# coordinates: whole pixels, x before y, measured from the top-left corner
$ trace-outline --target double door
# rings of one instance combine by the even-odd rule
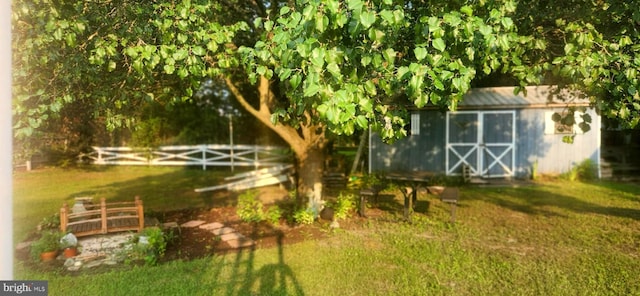
[[[499,177],[510,177],[514,175],[515,155],[515,136],[516,130],[515,111],[460,111],[447,113],[446,124],[446,165],[447,175],[461,175],[464,165],[468,166],[471,175],[484,178]]]

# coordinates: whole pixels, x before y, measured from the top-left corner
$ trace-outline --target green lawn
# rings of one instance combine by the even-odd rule
[[[329,233],[327,238],[269,249],[251,250],[187,262],[177,261],[153,267],[131,267],[98,274],[70,276],[57,272],[37,272],[16,262],[15,275],[17,279],[49,279],[50,295],[263,295],[640,295],[638,276],[640,265],[640,187],[636,185],[601,182],[587,184],[555,181],[518,188],[463,188],[455,226],[448,224],[448,206],[427,195],[421,195],[412,225],[398,221],[399,213],[390,212],[380,219],[354,219],[350,228]],[[143,198],[147,210],[159,211],[174,208],[213,206],[217,201],[216,196],[194,194],[193,188],[211,185],[230,172],[222,170],[205,172],[195,169],[144,167],[118,167],[89,170],[48,169],[16,174],[14,180],[14,238],[19,242],[44,217],[58,210],[61,203],[77,196],[91,195],[111,200],[130,199],[137,194]]]

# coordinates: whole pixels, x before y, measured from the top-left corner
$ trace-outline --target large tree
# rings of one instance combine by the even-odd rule
[[[627,30],[617,30],[604,35],[587,20],[554,21],[551,25],[546,18],[525,17],[520,11],[528,4],[509,1],[477,1],[467,4],[439,1],[339,0],[257,1],[144,1],[113,0],[101,2],[34,0],[14,4],[14,30],[19,35],[13,49],[30,48],[15,55],[16,63],[22,70],[16,73],[16,135],[28,135],[47,114],[56,114],[62,105],[85,98],[95,103],[95,110],[105,110],[114,124],[130,118],[126,115],[146,100],[188,100],[204,79],[219,78],[246,110],[274,131],[292,147],[299,164],[299,194],[316,203],[321,197],[321,180],[327,131],[340,135],[350,135],[357,129],[373,128],[388,142],[403,137],[406,111],[408,106],[423,107],[429,103],[452,111],[475,81],[498,74],[510,76],[517,86],[553,81],[576,85],[588,93],[604,114],[623,117],[630,127],[638,123],[639,113],[637,71],[640,65],[637,20],[626,24]]]

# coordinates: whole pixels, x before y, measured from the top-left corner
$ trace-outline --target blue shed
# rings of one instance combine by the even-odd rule
[[[527,86],[527,95],[520,94],[514,95],[514,87],[475,88],[468,92],[460,103],[457,112],[448,112],[427,108],[411,111],[411,131],[409,136],[392,144],[384,144],[376,134],[371,134],[369,146],[369,172],[388,171],[429,171],[449,175],[461,175],[463,165],[468,165],[472,176],[484,178],[525,178],[531,176],[534,166],[540,174],[560,174],[568,171],[574,166],[589,158],[597,167],[600,175],[600,156],[601,118],[592,107],[584,111],[592,117],[591,130],[584,133],[576,126],[564,126],[552,120],[552,114],[566,112],[568,106],[589,106],[589,101],[563,93],[562,99],[552,93],[550,86]],[[562,139],[568,135],[575,135],[573,144],[564,143]],[[576,111],[576,117],[583,115]]]

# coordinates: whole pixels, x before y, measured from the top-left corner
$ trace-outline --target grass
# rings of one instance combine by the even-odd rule
[[[549,181],[518,188],[463,188],[455,226],[448,223],[449,207],[431,196],[421,195],[419,199],[425,207],[414,214],[412,225],[395,219],[399,213],[390,212],[382,219],[356,219],[351,229],[332,232],[328,238],[270,249],[250,250],[186,262],[176,261],[153,267],[128,267],[107,272],[72,276],[59,273],[32,270],[17,262],[15,269],[16,279],[49,279],[50,295],[129,295],[133,293],[155,295],[503,295],[640,295],[640,283],[637,279],[640,262],[640,189],[638,185],[607,182],[584,183],[563,181]],[[136,195],[143,197],[146,207],[159,211],[174,208],[209,206],[217,201],[214,196],[193,194],[193,188],[210,185],[229,172],[190,170],[179,168],[118,167],[91,171],[50,169],[16,174],[14,185],[14,237],[20,239],[22,232],[31,230],[40,219],[57,210],[63,201],[71,201],[74,196],[89,195],[111,199],[129,199]]]

